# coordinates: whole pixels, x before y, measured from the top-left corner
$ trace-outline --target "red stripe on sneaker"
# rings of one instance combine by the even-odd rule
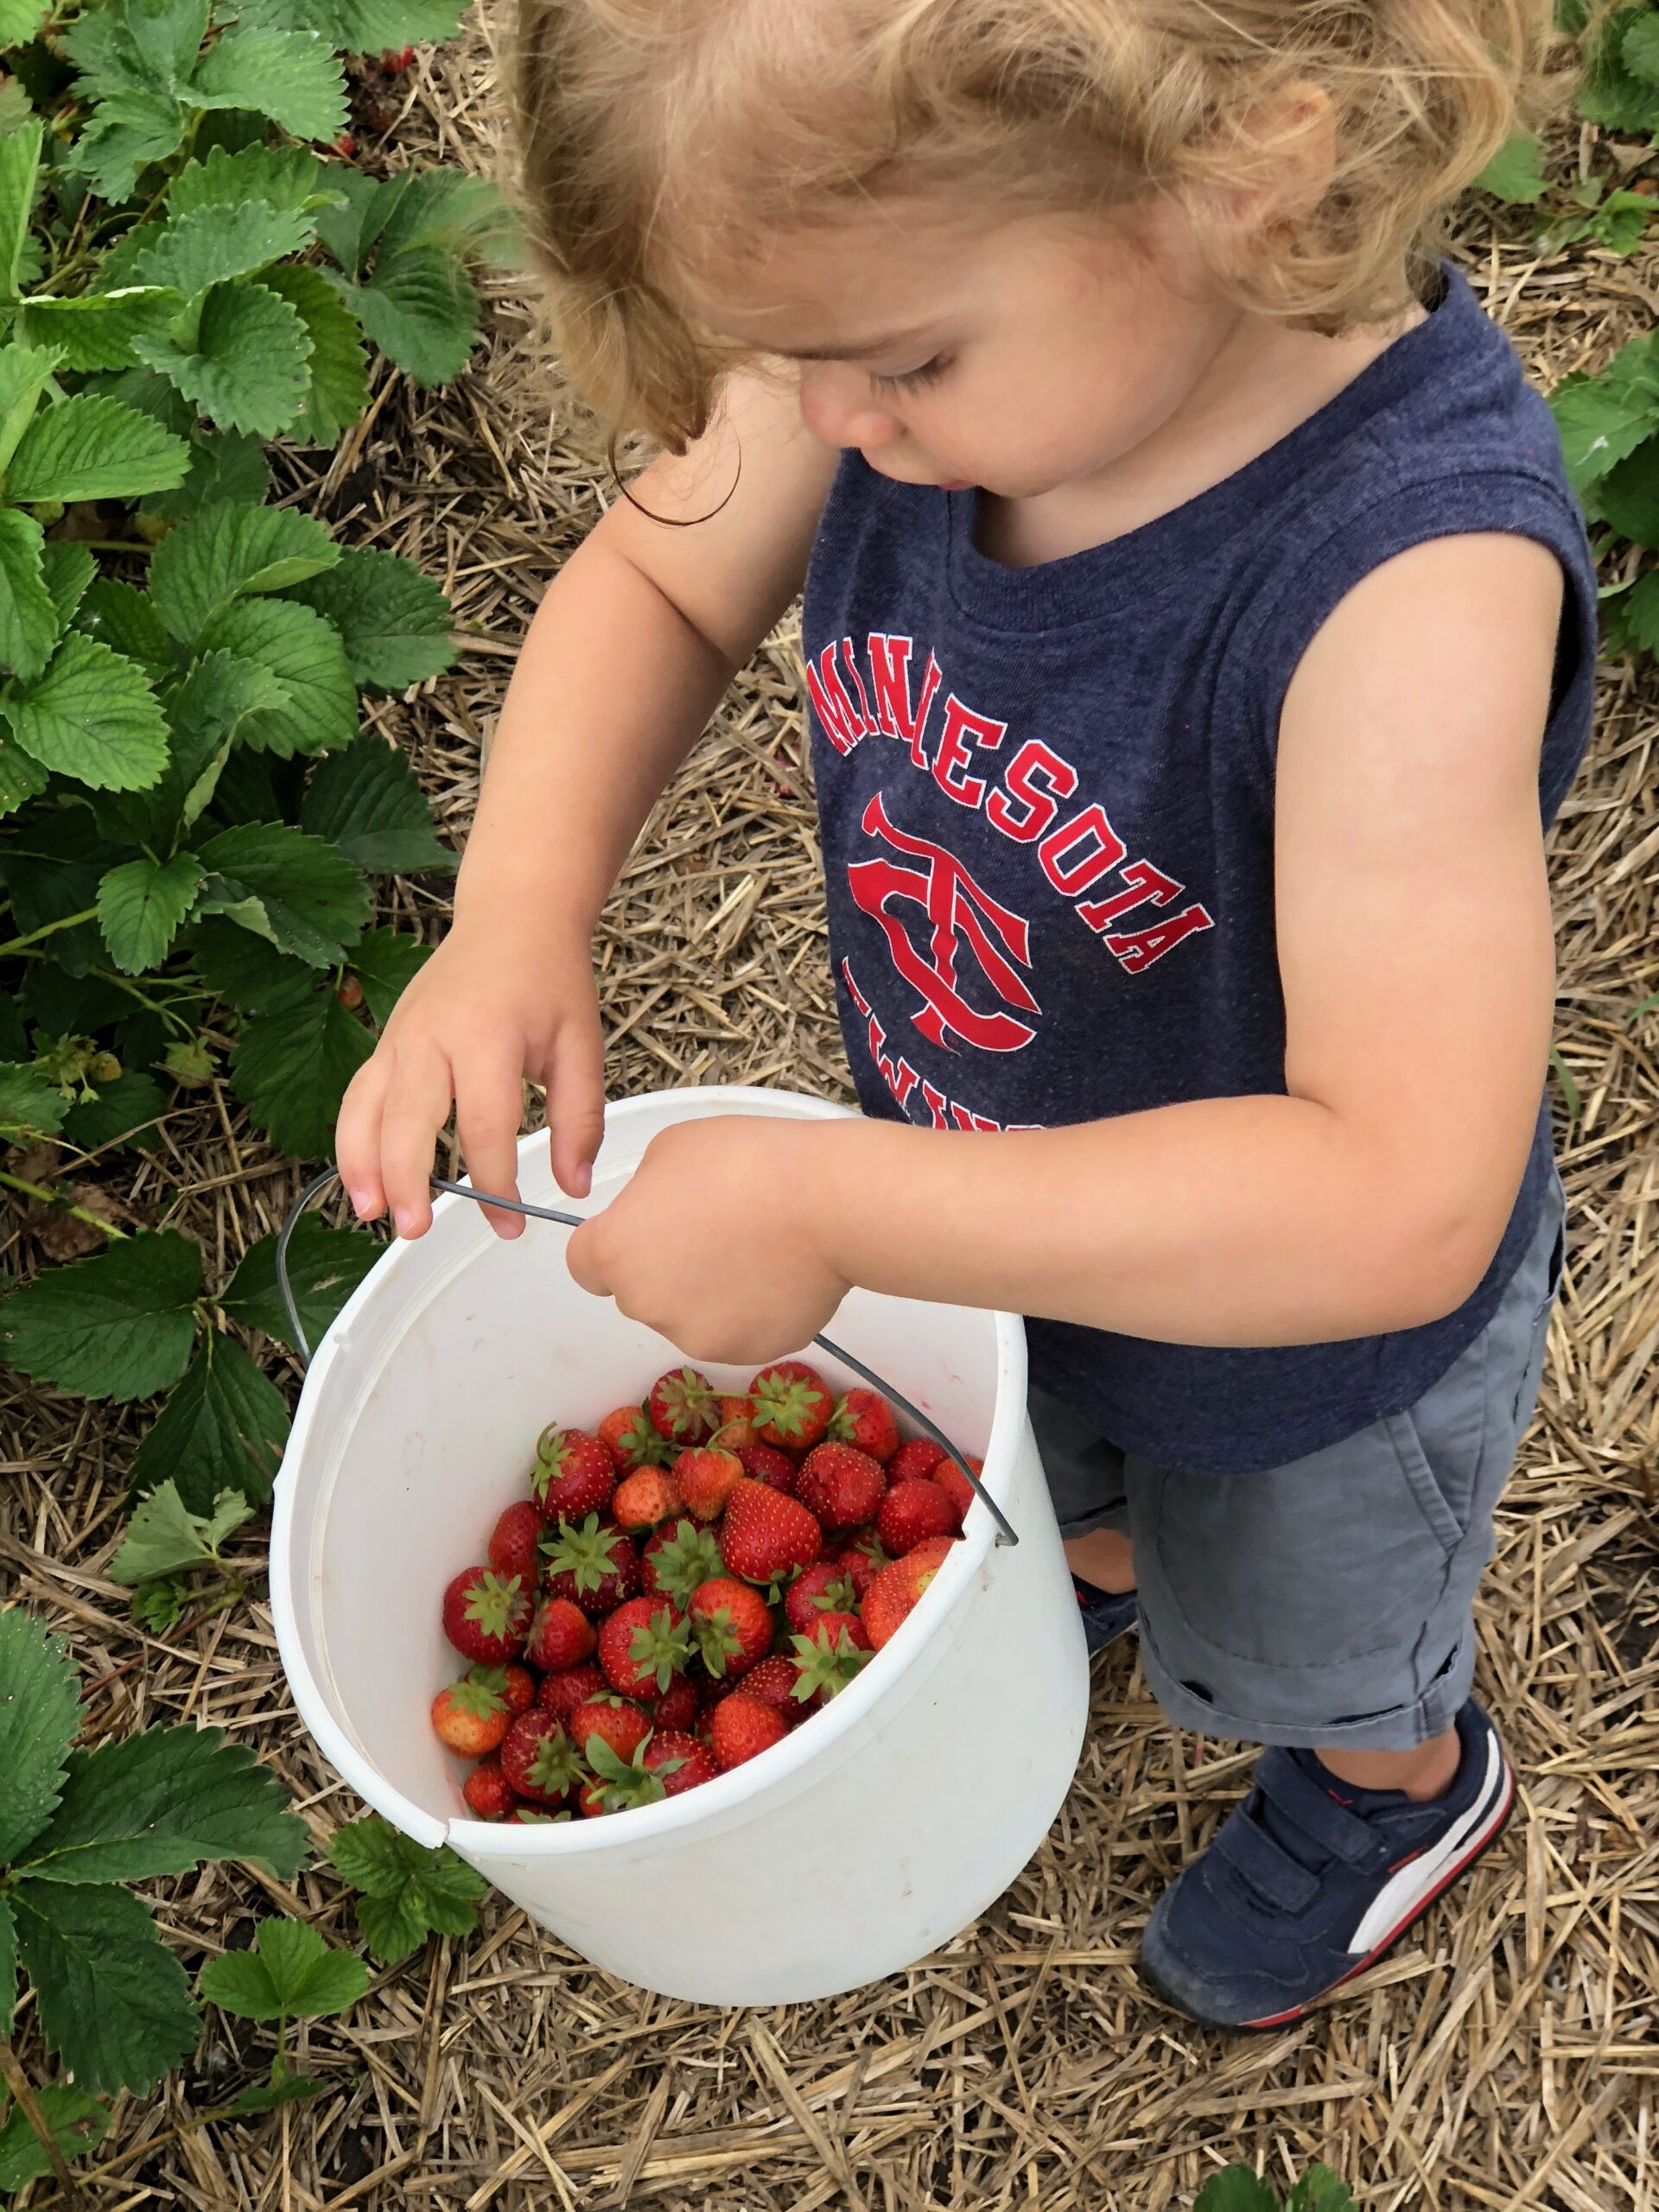
[[[1242,2022],[1237,2024],[1246,2030],[1273,2027],[1296,2020],[1378,1961],[1501,1834],[1513,1805],[1515,1785],[1512,1770],[1507,1771],[1504,1795],[1492,1818],[1479,1831],[1467,1851],[1451,1866],[1436,1886],[1424,1896],[1389,1932],[1384,1938],[1325,1988],[1304,2003],[1280,2012]]]

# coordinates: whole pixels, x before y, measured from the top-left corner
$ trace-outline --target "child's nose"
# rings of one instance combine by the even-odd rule
[[[830,363],[804,365],[800,380],[800,406],[803,423],[810,433],[829,446],[870,450],[892,443],[903,435],[903,427],[890,411],[872,401],[868,377],[847,365]]]

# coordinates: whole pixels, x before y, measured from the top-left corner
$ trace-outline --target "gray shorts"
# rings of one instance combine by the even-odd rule
[[[1323,1450],[1264,1472],[1219,1479],[1165,1467],[1113,1446],[1084,1415],[1033,1389],[1029,1408],[1056,1511],[1066,1536],[1107,1526],[1127,1532],[1135,1544],[1142,1671],[1166,1714],[1174,1724],[1214,1736],[1290,1746],[1407,1750],[1442,1732],[1469,1694],[1475,1663],[1472,1595],[1494,1548],[1492,1515],[1536,1398],[1564,1252],[1564,1200],[1558,1180],[1547,1196],[1538,1230],[1489,1323],[1449,1370],[1414,1404]]]

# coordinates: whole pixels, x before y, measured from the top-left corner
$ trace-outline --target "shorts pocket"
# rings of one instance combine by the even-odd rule
[[[1434,1471],[1410,1409],[1385,1418],[1383,1426],[1393,1446],[1405,1485],[1427,1529],[1447,1559],[1454,1554],[1465,1534],[1465,1523],[1452,1504]],[[1472,1465],[1457,1470],[1453,1486],[1463,1499],[1471,1497],[1478,1479],[1479,1454],[1477,1449]]]

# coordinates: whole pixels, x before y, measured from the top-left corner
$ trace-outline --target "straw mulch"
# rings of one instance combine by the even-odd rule
[[[260,2031],[215,2020],[195,2063],[155,2099],[120,2112],[88,2201],[101,2207],[443,2208],[706,2207],[728,2212],[1186,2209],[1217,2166],[1247,2158],[1283,2184],[1317,2156],[1346,2176],[1367,2208],[1649,2212],[1659,2202],[1655,1986],[1659,1986],[1659,1586],[1653,1478],[1659,1433],[1659,1014],[1630,1017],[1656,982],[1659,671],[1609,672],[1599,740],[1554,843],[1562,963],[1559,1044],[1579,1109],[1561,1128],[1575,1240],[1541,1408],[1509,1497],[1484,1603],[1481,1693],[1498,1715],[1522,1777],[1522,1811],[1498,1850],[1337,2009],[1265,2039],[1227,2042],[1149,2002],[1128,1969],[1150,1902],[1243,1790],[1252,1752],[1172,1732],[1122,1649],[1100,1668],[1095,1726],[1071,1798],[1039,1855],[995,1909],[941,1953],[881,1986],[811,2006],[728,2015],[653,1998],[599,1974],[502,1904],[486,1909],[480,1929],[381,1976],[353,2016],[302,2036],[300,2063],[338,2085],[320,2104],[207,2133],[187,2123],[268,2061]],[[649,830],[608,912],[600,944],[615,1092],[719,1077],[847,1091],[831,1012],[794,652],[785,632],[759,653]],[[460,387],[426,397],[391,378],[321,482],[326,508],[346,536],[416,554],[451,592],[470,644],[455,673],[380,714],[417,760],[449,836],[462,838],[513,645],[540,592],[611,493],[581,450],[517,289],[497,285],[491,342]],[[98,1737],[162,1719],[216,1723],[257,1745],[290,1785],[319,1839],[360,1810],[324,1770],[288,1702],[260,1599],[164,1641],[136,1632],[105,1572],[122,1517],[123,1471],[144,1415],[16,1394],[0,1413],[0,1586],[71,1636]],[[1547,381],[1654,322],[1659,251],[1622,264],[1591,251],[1539,267],[1474,216],[1465,244],[1473,274]],[[221,1086],[168,1122],[156,1155],[122,1186],[136,1213],[194,1229],[224,1267],[280,1217],[298,1177],[259,1146]],[[248,1940],[254,1916],[286,1908],[349,1940],[346,1906],[327,1874],[302,1876],[293,1895],[237,1868],[156,1887],[160,1917],[189,1963]],[[398,145],[482,158],[500,108],[484,41],[468,56],[423,60]],[[448,882],[399,883],[388,909],[435,934]],[[8,1262],[33,1264],[39,1223],[11,1217]]]

